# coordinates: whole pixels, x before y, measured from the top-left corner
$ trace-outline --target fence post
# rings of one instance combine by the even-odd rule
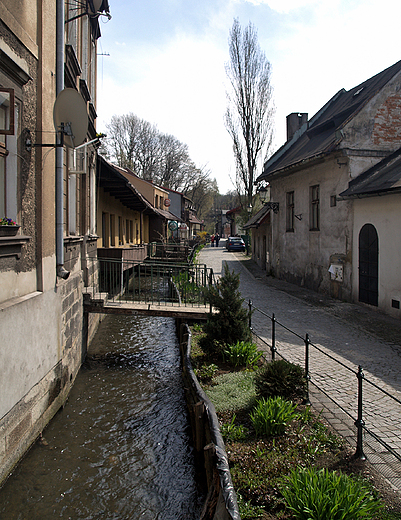
[[[357,428],[357,446],[355,456],[361,460],[366,460],[366,457],[363,451],[363,429],[364,423],[362,415],[363,402],[362,387],[362,383],[364,376],[361,366],[359,364],[357,376],[358,380],[358,403],[357,420],[355,421],[355,425]]]
[[[212,286],[213,278],[213,270],[211,267],[209,275],[209,291]],[[212,312],[212,303],[210,303],[210,315]]]
[[[310,404],[309,393],[309,383],[310,379],[309,366],[309,347],[310,343],[309,336],[306,332],[304,343],[305,343],[305,367],[306,389],[306,393],[304,401],[304,404],[309,406],[311,403]]]
[[[275,354],[277,350],[276,347],[275,342],[276,338],[275,329],[275,324],[276,322],[275,315],[274,312],[271,319],[272,321],[272,335],[271,354],[271,360],[274,361],[275,361]]]
[[[252,300],[249,299],[249,301],[248,305],[249,309],[248,320],[249,328],[251,331],[252,333],[252,317],[251,319],[252,313]]]

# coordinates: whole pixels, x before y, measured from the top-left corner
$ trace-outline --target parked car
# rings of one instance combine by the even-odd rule
[[[239,237],[229,237],[226,241],[226,249],[229,251],[245,251],[246,248],[245,243],[243,239]]]

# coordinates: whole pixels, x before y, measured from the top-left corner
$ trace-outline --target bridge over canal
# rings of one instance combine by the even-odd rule
[[[99,273],[92,285],[84,289],[84,312],[108,314],[116,314],[158,316],[199,320],[206,319],[208,314],[214,311],[206,301],[204,291],[215,284],[215,278],[212,269],[203,264],[198,264],[162,262],[143,262],[98,258],[92,260],[93,264],[89,270],[93,273]]]

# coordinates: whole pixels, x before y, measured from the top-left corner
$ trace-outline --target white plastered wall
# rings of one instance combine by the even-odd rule
[[[378,234],[379,248],[379,271],[378,294],[378,308],[391,315],[401,318],[401,310],[392,306],[393,299],[401,303],[401,194],[396,194],[377,197],[372,197],[354,200],[353,268],[352,284],[354,301],[358,302],[359,280],[359,250],[358,243],[360,231],[365,224],[370,223],[375,227]]]

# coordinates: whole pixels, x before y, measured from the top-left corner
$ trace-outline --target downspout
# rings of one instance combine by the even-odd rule
[[[63,146],[57,146],[56,149],[56,270],[57,276],[63,279],[67,279],[71,273],[64,268],[64,239],[63,235],[64,229],[63,187],[63,174],[64,150]],[[56,0],[56,92],[57,96],[64,88],[64,0]],[[63,137],[59,133],[57,128],[57,134],[58,144],[61,144]]]

